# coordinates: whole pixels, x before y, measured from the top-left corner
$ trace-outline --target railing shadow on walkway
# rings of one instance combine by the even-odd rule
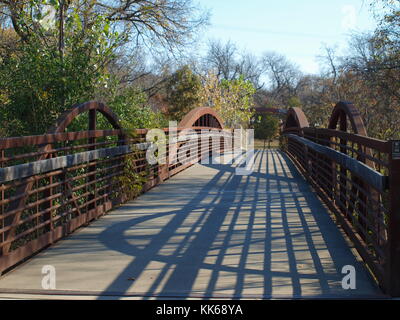
[[[133,284],[126,279],[138,279],[153,260],[164,264],[146,292],[139,293],[146,299],[153,297],[186,298],[200,296],[204,298],[223,297],[220,292],[227,292],[227,297],[236,298],[256,296],[266,298],[289,294],[293,299],[305,296],[344,297],[348,295],[340,286],[342,277],[341,270],[346,263],[353,264],[355,260],[341,234],[335,227],[327,212],[286,156],[278,151],[269,151],[256,153],[258,167],[251,176],[236,176],[234,167],[226,165],[204,165],[218,171],[213,178],[198,191],[196,196],[178,210],[147,215],[112,225],[98,236],[98,240],[108,248],[132,257],[132,261],[101,294],[126,293]],[[125,235],[126,231],[138,227],[141,223],[171,215],[169,222],[163,226],[155,236],[147,236],[148,244],[143,247],[132,245],[134,241],[143,239]],[[201,271],[207,273],[208,280],[203,292],[192,289]],[[365,277],[363,266],[359,263],[356,268],[361,274],[361,278]],[[185,225],[188,230],[183,235],[177,230]],[[182,238],[179,242],[171,244],[172,239],[178,235]],[[212,199],[206,206],[203,202],[212,195],[209,190],[213,190]],[[214,186],[221,182],[224,176],[225,180],[218,190]],[[170,247],[169,254],[165,255],[165,247]],[[222,284],[225,276],[231,280]],[[155,205],[153,210],[164,209]],[[335,265],[333,270],[330,265],[331,261]],[[179,190],[186,186],[179,184]],[[127,204],[123,210],[130,210]],[[139,208],[135,205],[136,215]],[[347,248],[343,252],[339,247]],[[305,284],[308,292],[303,290]],[[251,201],[246,200],[250,195]],[[242,216],[245,211],[246,219]]]

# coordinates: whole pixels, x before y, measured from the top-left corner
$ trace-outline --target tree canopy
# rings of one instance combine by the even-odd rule
[[[268,142],[270,147],[270,144],[277,136],[279,132],[279,120],[275,117],[271,115],[263,114],[257,114],[254,119],[254,135],[256,139],[259,139],[264,141],[264,145],[265,147],[265,142]]]
[[[281,109],[298,107],[304,110],[312,126],[326,126],[334,105],[340,100],[353,102],[360,110],[370,136],[383,139],[400,139],[400,121],[397,116],[400,111],[400,0],[370,0],[372,11],[377,19],[376,31],[351,35],[346,53],[340,56],[335,47],[326,46],[320,58],[321,70],[318,74],[307,74],[282,54],[272,51],[256,56],[231,41],[210,39],[204,54],[196,52],[184,56],[208,22],[208,12],[191,0],[0,0],[0,135],[42,134],[64,110],[78,103],[94,99],[103,101],[113,109],[128,127],[164,125],[167,118],[178,120],[196,106],[208,106],[216,109],[229,127],[248,127],[254,116],[255,107],[269,106]]]

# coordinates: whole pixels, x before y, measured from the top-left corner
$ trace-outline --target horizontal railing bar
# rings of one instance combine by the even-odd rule
[[[134,151],[132,147],[128,145],[122,146],[95,150],[79,153],[43,160],[18,165],[4,168],[0,168],[0,183],[8,182],[50,172],[59,169],[63,169],[88,162],[97,160],[101,158],[118,156],[131,153]],[[139,149],[142,148],[147,148],[149,144],[140,144],[135,146]]]
[[[303,128],[303,131],[308,133],[322,135],[328,135],[331,137],[336,137],[340,138],[357,143],[359,143],[369,148],[375,149],[384,153],[390,153],[390,145],[386,141],[360,135],[337,130],[321,128]]]
[[[30,158],[37,157],[43,155],[51,155],[66,151],[74,151],[72,150],[95,148],[102,146],[102,147],[108,145],[121,143],[126,141],[122,140],[110,141],[88,144],[71,146],[69,147],[64,147],[55,149],[51,149],[44,151],[40,151],[23,154],[21,154],[9,157],[4,157],[1,162],[9,162],[13,160],[17,160]]]
[[[339,199],[341,198],[339,197],[344,197],[348,203],[352,204],[352,205],[364,222],[368,224],[369,228],[375,226],[369,222],[363,214],[360,213],[356,205],[356,202],[352,201],[350,197],[349,199],[346,194],[342,192],[341,191],[337,192],[336,187],[333,193],[332,193],[335,200],[338,199],[336,200],[340,201],[344,207],[344,205]],[[376,218],[375,222],[379,224],[379,226],[383,228],[381,229],[387,230],[387,227],[381,219],[377,218]],[[366,203],[359,199],[358,199],[354,201],[360,201],[369,214],[371,213],[371,210],[367,208],[367,207]],[[346,192],[351,196],[352,196],[356,199],[357,197],[352,191],[345,186],[344,187],[346,188]],[[320,176],[320,178],[324,179],[326,181],[328,180],[324,177]],[[382,241],[386,241],[386,239],[381,238]],[[371,218],[375,218],[374,216]]]
[[[102,165],[111,162],[119,160],[122,160],[125,156],[126,155],[123,155],[119,156],[107,159],[100,159],[98,160],[94,163],[85,163],[80,165],[74,166],[67,168],[49,172],[45,174],[39,175],[32,177],[34,179],[33,183],[35,183],[40,180],[46,178],[53,177],[78,170],[78,169],[87,168],[94,165]],[[0,185],[0,191],[5,191],[11,188],[16,188],[22,185],[26,184],[26,182],[22,180],[15,180],[8,184],[4,184]],[[139,159],[135,161],[140,161],[140,159]]]
[[[56,133],[50,133],[42,135],[15,137],[0,138],[0,149],[8,149],[26,146],[51,144],[59,142],[74,141],[92,138],[99,138],[111,136],[118,136],[129,135],[129,132],[124,130],[91,130],[87,131],[72,132]],[[193,127],[191,128],[177,128],[178,133],[185,130],[191,129],[195,131],[206,130],[218,132],[222,136],[231,134],[231,130],[224,130],[207,127]],[[146,135],[149,130],[147,129],[135,129],[134,132],[139,135]],[[171,132],[169,128],[163,128],[162,130],[167,133]],[[133,138],[127,137],[128,140]]]
[[[309,140],[295,135],[290,134],[286,136],[299,142],[317,152],[324,155],[333,160],[339,164],[347,168],[352,172],[363,179],[366,182],[375,188],[376,190],[383,191],[387,190],[388,186],[388,177],[383,175],[376,171],[371,168],[365,164],[347,155],[340,153],[340,152],[328,147],[320,145]]]
[[[348,182],[353,186],[356,186],[358,190],[362,192],[365,197],[369,197],[370,195],[370,193],[361,186],[359,184],[355,184],[350,178],[344,175],[340,172],[340,170],[331,171],[327,171],[327,169],[323,168],[320,166],[318,166],[321,171],[328,175],[334,174],[344,179]],[[375,202],[375,204],[378,204],[377,200],[371,199],[370,200]],[[313,156],[312,155],[313,159],[317,159]]]
[[[375,157],[349,146],[341,144],[337,142],[331,141],[325,139],[317,138],[319,145],[321,141],[334,145],[341,148],[345,148],[345,149],[355,153],[359,156],[367,158],[367,159],[372,161],[376,164],[379,164],[384,167],[388,167],[388,162],[385,162]],[[370,149],[372,148],[364,146],[366,148]],[[304,137],[307,138],[314,138],[312,137]],[[373,150],[375,150],[375,149],[371,149]],[[380,152],[379,149],[378,152]]]
[[[92,130],[90,131],[69,132],[63,133],[56,133],[33,136],[13,137],[0,139],[0,149],[6,149],[26,146],[51,144],[54,143],[67,141],[72,140],[81,140],[91,138],[98,138],[102,137],[123,135],[125,131],[119,130]]]

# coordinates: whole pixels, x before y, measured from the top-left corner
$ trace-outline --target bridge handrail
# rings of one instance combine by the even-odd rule
[[[358,160],[363,162],[375,170],[380,171],[388,167],[389,163],[388,157],[391,150],[391,144],[385,141],[357,134],[345,132],[338,130],[319,128],[302,128],[302,136],[321,145],[327,145],[343,153],[349,154]]]
[[[0,138],[0,274],[45,247],[64,237],[78,228],[105,214],[115,207],[128,200],[120,178],[126,175],[125,168],[129,168],[129,174],[137,174],[133,177],[143,187],[142,192],[146,191],[174,175],[188,168],[216,151],[230,150],[233,140],[229,130],[224,129],[222,123],[216,113],[208,108],[199,108],[191,114],[192,126],[179,124],[175,131],[192,130],[193,134],[188,131],[190,137],[195,137],[206,129],[210,133],[195,141],[200,146],[196,149],[192,149],[193,143],[170,138],[170,128],[162,129],[172,144],[171,149],[176,147],[178,160],[170,163],[169,158],[170,148],[166,147],[166,164],[149,165],[146,159],[146,153],[151,144],[145,140],[149,129],[124,130],[120,125],[119,121],[109,108],[103,104],[92,101],[74,107],[60,117],[56,124],[47,134],[33,136]],[[85,112],[89,113],[88,130],[76,132],[64,132],[75,117]],[[110,130],[96,130],[96,116],[98,112],[103,114],[114,129]],[[195,113],[199,118],[195,119]]]
[[[360,177],[377,190],[382,192],[388,189],[388,177],[380,173],[363,163],[351,157],[333,149],[313,142],[305,138],[300,137],[292,134],[287,134],[286,136],[299,142],[303,144],[314,151],[329,158],[339,164],[345,167],[350,171]]]
[[[304,134],[317,134],[322,136],[325,135],[331,138],[341,138],[356,143],[360,143],[365,146],[371,148],[378,150],[386,153],[391,151],[388,145],[387,141],[353,133],[350,133],[332,129],[318,128],[313,128],[307,127],[309,128],[303,128]]]
[[[400,142],[385,141],[368,137],[367,132],[360,114],[352,103],[339,102],[334,109],[328,129],[308,127],[303,111],[297,110],[289,111],[286,125],[282,132],[283,140],[283,149],[304,176],[313,186],[317,193],[334,214],[366,263],[383,290],[393,296],[400,296],[400,153],[395,155],[395,145],[400,146]],[[296,121],[300,115],[303,121]]]

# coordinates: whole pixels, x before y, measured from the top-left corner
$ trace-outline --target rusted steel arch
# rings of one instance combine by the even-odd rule
[[[117,116],[113,112],[113,111],[102,103],[94,101],[76,105],[61,115],[54,126],[50,128],[48,132],[49,134],[56,133],[62,133],[77,116],[85,112],[89,112],[89,119],[88,130],[95,130],[96,126],[96,112],[99,112],[105,116],[113,127],[115,129],[122,129]],[[33,187],[36,180],[32,177],[26,179],[24,184],[18,187],[16,191],[17,196],[22,196],[11,202],[7,211],[7,212],[16,211],[16,213],[8,217],[5,222],[11,226],[10,230],[5,234],[5,238],[8,239],[14,236],[16,228],[21,218],[24,207],[29,195],[28,194]],[[49,157],[52,146],[51,144],[45,144],[37,151],[43,153],[37,160],[45,160]],[[11,241],[2,249],[4,250],[3,254],[8,254],[11,246]],[[118,139],[124,140],[125,136],[121,135]],[[95,139],[88,139],[91,143],[95,143]]]
[[[339,102],[335,107],[332,113],[328,128],[334,130],[339,130],[345,132],[349,132],[348,121],[350,122],[353,133],[359,135],[363,136],[368,137],[367,131],[363,120],[361,115],[359,111],[352,103],[348,102]],[[358,160],[365,163],[371,167],[375,169],[375,163],[369,159],[365,159],[364,157],[357,156]],[[367,148],[364,151],[367,156],[372,157],[373,155],[371,149]],[[347,144],[346,139],[341,139],[341,144]],[[347,153],[347,149],[343,148],[340,152]]]
[[[362,180],[362,177],[358,177],[351,173],[351,178],[353,185],[350,195],[345,185],[346,185],[346,181],[345,177],[347,173],[346,169],[342,167],[341,172],[342,177],[339,178],[341,186],[340,185],[341,202],[345,204],[339,207],[348,219],[347,212],[353,212],[355,209],[354,205],[349,203],[346,205],[346,199],[349,197],[355,203],[355,194],[362,200],[363,203],[369,203],[373,210],[377,209],[373,207],[379,202],[380,194]],[[334,109],[329,124],[329,129],[338,130],[345,132],[350,132],[350,128],[353,132],[352,133],[366,137],[368,136],[366,128],[360,112],[352,103],[346,102],[339,102]],[[372,149],[366,148],[362,150],[366,156],[358,154],[357,160],[366,164],[371,168],[376,169],[375,163],[369,159],[373,157]],[[340,141],[340,152],[348,155],[347,144],[347,140],[343,137]],[[361,186],[370,195],[367,197],[359,191],[356,185]],[[358,209],[362,211],[364,216],[368,217],[368,211],[365,206]],[[365,227],[365,222],[359,221],[360,227]],[[347,127],[350,122],[351,128]],[[362,237],[364,241],[366,239]]]
[[[302,109],[295,107],[288,110],[286,120],[284,126],[284,130],[289,129],[297,128],[300,130],[304,128],[309,127],[309,123],[307,118]]]
[[[71,108],[61,115],[54,126],[50,129],[48,133],[59,133],[63,132],[74,119],[79,115],[85,112],[100,112],[110,123],[114,129],[122,129],[118,118],[116,114],[108,107],[100,102],[94,101],[90,101],[85,103],[76,105]]]
[[[333,129],[336,130],[339,123],[339,130],[348,132],[347,124],[347,120],[349,120],[352,127],[353,132],[358,135],[367,136],[367,131],[363,120],[361,115],[359,111],[352,103],[346,102],[339,102],[335,107],[332,114],[329,124],[329,129]]]
[[[180,128],[203,127],[211,127],[220,129],[224,129],[224,124],[221,118],[215,110],[209,107],[198,107],[187,114],[181,121],[178,126]]]
[[[334,130],[339,130],[345,132],[349,132],[348,121],[350,122],[353,133],[359,135],[367,137],[368,136],[366,128],[363,120],[361,115],[359,111],[352,103],[348,102],[339,102],[335,107],[332,113],[328,128]],[[357,156],[358,160],[365,163],[374,169],[376,164],[372,161],[363,157]],[[365,152],[367,156],[372,157],[372,152],[370,148],[366,148]],[[346,145],[347,142],[346,139],[341,139],[341,144]],[[346,154],[347,152],[346,148],[341,148],[341,152]]]

